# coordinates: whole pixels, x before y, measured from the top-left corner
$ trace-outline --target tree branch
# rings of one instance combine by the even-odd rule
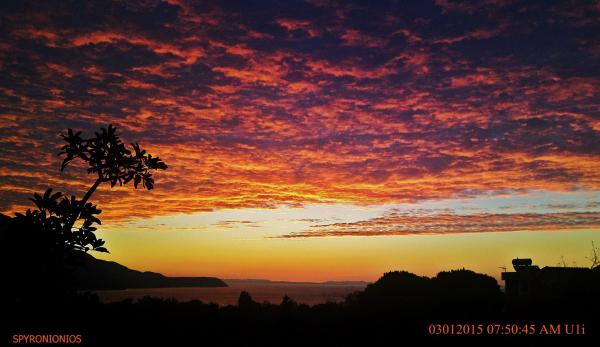
[[[67,226],[67,230],[71,230],[76,221],[78,220],[81,213],[85,205],[97,188],[103,181],[101,178],[98,178],[86,193],[80,203],[80,205],[78,209],[76,214]]]

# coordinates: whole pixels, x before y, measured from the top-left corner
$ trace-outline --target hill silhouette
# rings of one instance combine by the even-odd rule
[[[151,272],[143,272],[130,269],[116,262],[97,259],[87,253],[84,257],[83,264],[75,269],[75,280],[78,289],[94,290],[95,289],[115,289],[138,288],[156,288],[179,287],[227,287],[226,283],[219,279],[214,277],[168,277],[159,273]]]

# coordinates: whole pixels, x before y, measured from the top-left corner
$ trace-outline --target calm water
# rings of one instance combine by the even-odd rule
[[[153,288],[95,291],[103,302],[110,302],[121,301],[128,298],[136,300],[146,296],[165,298],[173,298],[182,302],[193,300],[200,300],[206,303],[212,302],[222,305],[236,305],[241,291],[248,291],[254,300],[261,303],[267,301],[278,305],[286,294],[298,302],[310,305],[334,301],[343,301],[346,295],[352,292],[364,289],[364,286],[309,284],[234,284],[227,287],[203,287]]]

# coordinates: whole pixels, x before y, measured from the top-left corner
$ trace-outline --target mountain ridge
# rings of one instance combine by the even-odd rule
[[[83,290],[131,289],[136,288],[158,288],[181,287],[228,287],[227,283],[216,277],[168,277],[156,272],[134,270],[116,262],[97,259],[90,255],[85,255],[82,266],[75,268],[75,279],[78,289]]]

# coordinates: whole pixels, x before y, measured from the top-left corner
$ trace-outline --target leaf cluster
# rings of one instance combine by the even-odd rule
[[[135,189],[141,183],[143,187],[149,190],[154,188],[154,180],[150,171],[167,169],[167,165],[158,157],[154,157],[141,148],[137,143],[131,144],[131,150],[126,147],[117,134],[114,126],[110,125],[106,128],[101,128],[101,132],[96,132],[94,137],[88,138],[81,138],[81,132],[75,132],[70,128],[66,134],[61,135],[67,144],[62,147],[59,155],[66,155],[61,166],[61,172],[75,159],[80,158],[88,164],[87,172],[96,174],[101,182],[110,182],[111,186],[126,184],[133,180]]]
[[[38,209],[28,209],[25,214],[16,213],[16,222],[30,230],[35,230],[46,244],[58,252],[66,254],[76,252],[87,252],[91,250],[102,252],[109,252],[104,246],[105,241],[98,239],[94,233],[98,229],[93,225],[102,223],[97,216],[102,212],[96,205],[89,203],[84,204],[74,196],[68,197],[59,192],[52,193],[52,189],[47,189],[43,195],[36,193],[31,199]],[[71,227],[74,217],[78,226]]]

